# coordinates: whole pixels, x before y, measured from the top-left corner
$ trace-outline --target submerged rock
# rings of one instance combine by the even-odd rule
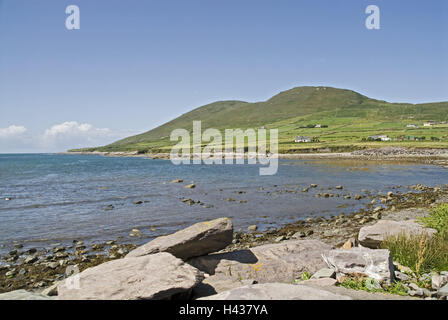
[[[223,249],[232,242],[233,236],[233,226],[231,220],[227,218],[220,218],[215,220],[198,223],[170,235],[159,237],[150,242],[131,251],[126,257],[133,257],[142,256],[159,252],[168,252],[179,258],[184,259],[203,255]]]

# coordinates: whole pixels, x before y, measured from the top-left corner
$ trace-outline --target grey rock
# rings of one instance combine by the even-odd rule
[[[42,294],[30,292],[22,289],[18,290],[17,290],[1,294],[0,295],[0,300],[50,300],[51,298],[47,296],[42,295]]]
[[[394,274],[396,279],[400,280],[401,281],[406,281],[410,280],[410,277],[404,273],[397,271],[395,271]]]
[[[375,250],[362,247],[357,247],[346,250],[344,249],[335,249],[330,251],[322,256],[327,265],[338,273],[349,274],[354,274],[356,273],[365,275],[381,282],[382,281],[389,283],[394,279],[394,272],[392,258],[389,250],[383,249],[379,249]]]
[[[335,271],[332,269],[328,268],[325,268],[321,269],[312,275],[311,279],[329,278],[333,278],[335,275]]]
[[[30,264],[35,262],[39,259],[35,256],[30,256],[26,257],[24,261],[26,264]]]
[[[305,285],[315,286],[322,287],[327,287],[331,286],[336,285],[337,281],[336,279],[330,278],[319,278],[317,279],[310,279],[302,281],[298,284]]]
[[[140,257],[131,257],[124,259],[113,260],[85,270],[77,275],[74,275],[59,283],[58,288],[58,299],[67,300],[130,300],[151,299],[156,300],[163,299],[167,299],[178,293],[185,293],[195,286],[203,280],[203,275],[200,271],[185,263],[181,260],[168,253],[164,252]]]
[[[211,296],[199,299],[200,300],[352,300],[352,298],[348,296],[333,293],[323,289],[304,285],[297,285],[281,283],[266,283],[264,284],[257,284],[245,286],[227,291]]]
[[[227,218],[220,218],[214,220],[195,224],[187,228],[170,235],[159,237],[150,242],[131,251],[125,258],[132,257],[142,256],[159,252],[168,252],[179,258],[184,259],[203,255],[223,249],[232,242],[233,234],[233,226],[231,220]]]
[[[289,240],[276,244],[268,244],[248,249],[199,257],[188,260],[190,264],[214,277],[229,277],[237,279],[251,279],[255,280],[259,283],[274,282],[284,282],[293,283],[305,271],[313,273],[325,267],[325,263],[322,261],[321,254],[329,251],[332,247],[317,240]]]
[[[369,226],[362,227],[359,232],[358,238],[361,245],[365,247],[372,248],[379,248],[384,239],[391,236],[397,236],[402,233],[408,235],[415,234],[419,234],[426,233],[429,237],[437,232],[435,229],[425,228],[419,224],[414,220],[401,221],[383,220],[379,220],[376,224]]]
[[[443,287],[438,290],[437,295],[439,297],[447,297],[448,295],[448,284],[444,285]]]
[[[51,286],[45,289],[41,292],[42,295],[49,296],[57,296],[58,294],[58,283],[56,283]]]
[[[447,283],[448,283],[448,276],[442,275],[435,274],[437,275],[433,275],[431,279],[432,287],[433,289],[437,290],[441,288],[441,287]]]

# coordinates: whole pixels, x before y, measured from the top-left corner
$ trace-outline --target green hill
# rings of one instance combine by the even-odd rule
[[[73,150],[74,151],[138,151],[142,153],[149,152],[169,152],[170,147],[176,143],[169,140],[171,131],[178,128],[192,130],[192,120],[202,120],[202,130],[209,128],[225,129],[238,128],[258,128],[263,126],[267,129],[279,128],[279,152],[304,152],[325,149],[329,151],[347,151],[361,148],[387,145],[433,147],[448,147],[448,126],[443,123],[428,127],[423,127],[423,121],[434,121],[445,122],[448,118],[448,102],[418,104],[394,103],[372,99],[350,90],[327,87],[298,87],[280,93],[266,101],[253,103],[241,101],[220,101],[200,107],[145,133],[123,139],[103,147]],[[392,138],[392,142],[370,142],[363,139],[375,134],[385,134]],[[293,143],[296,135],[303,135],[317,138],[315,143]],[[413,137],[425,137],[423,141],[409,141]],[[415,124],[420,128],[407,128],[406,124]],[[318,123],[324,128],[310,128]]]

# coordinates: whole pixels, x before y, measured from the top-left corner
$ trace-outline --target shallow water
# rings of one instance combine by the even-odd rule
[[[57,243],[68,243],[75,239],[92,242],[115,239],[120,236],[124,237],[124,242],[142,243],[153,237],[174,231],[199,221],[225,216],[232,217],[236,230],[255,223],[262,229],[313,216],[325,216],[354,211],[365,205],[369,199],[359,201],[343,199],[342,195],[362,193],[363,188],[374,193],[392,191],[392,187],[399,185],[411,185],[419,183],[431,186],[441,185],[448,181],[448,170],[437,166],[410,164],[381,164],[363,161],[280,160],[278,173],[274,176],[259,176],[258,165],[191,165],[175,166],[170,161],[139,158],[114,158],[92,155],[29,154],[25,155],[0,155],[0,255],[10,250],[14,241],[30,246],[41,247]],[[129,231],[135,227],[144,233],[143,238],[135,239],[128,237]],[[182,202],[184,198],[198,200],[212,207],[208,208],[197,204],[191,206]],[[329,192],[341,195],[334,198],[315,198],[318,192]],[[313,182],[320,186],[305,193],[300,190]],[[195,182],[196,189],[186,189],[182,186]],[[327,190],[337,185],[345,186],[343,190]],[[174,179],[184,179],[183,184],[170,183]],[[133,203],[138,200],[149,201],[138,205]],[[110,205],[115,207],[111,210],[104,210]],[[247,199],[247,204],[238,201]],[[12,197],[7,202],[4,197]],[[227,198],[234,198],[230,203]]]

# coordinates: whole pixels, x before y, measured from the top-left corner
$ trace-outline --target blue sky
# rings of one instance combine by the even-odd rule
[[[249,101],[265,100],[280,91],[303,85],[323,85],[352,89],[371,97],[394,102],[423,102],[448,100],[448,2],[444,0],[419,1],[307,0],[226,0],[130,1],[102,0],[0,0],[0,152],[43,152],[62,151],[69,148],[110,143],[119,138],[146,131],[196,107],[218,100],[235,99]],[[372,3],[381,9],[381,30],[368,30],[365,26],[365,8]],[[65,7],[74,4],[80,6],[81,30],[67,30]]]

